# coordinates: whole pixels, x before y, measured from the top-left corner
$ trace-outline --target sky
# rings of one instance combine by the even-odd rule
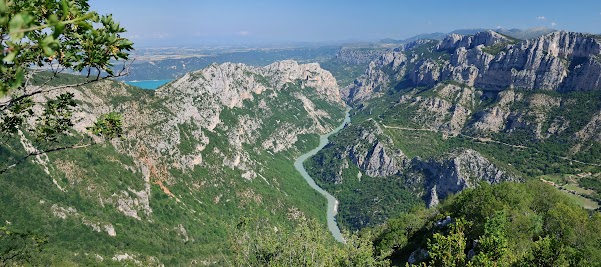
[[[403,39],[423,33],[448,32],[458,29],[489,28],[521,28],[546,27],[560,30],[601,33],[601,1],[597,0],[510,0],[496,1],[482,0],[478,1],[456,0],[364,0],[211,0],[90,0],[91,8],[101,14],[111,14],[129,31],[125,36],[131,39],[138,47],[169,46],[259,44],[294,42],[329,42],[374,41],[385,38]]]

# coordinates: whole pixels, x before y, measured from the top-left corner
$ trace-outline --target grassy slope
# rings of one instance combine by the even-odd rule
[[[0,176],[0,186],[5,189],[0,192],[0,225],[6,225],[10,230],[34,232],[49,239],[41,254],[36,256],[40,263],[58,263],[97,264],[96,253],[104,258],[106,265],[114,255],[128,253],[141,262],[152,263],[154,257],[162,263],[169,265],[185,264],[193,260],[218,261],[228,257],[228,229],[244,218],[263,218],[280,227],[290,227],[289,212],[297,209],[308,217],[316,218],[325,223],[326,201],[322,196],[310,188],[293,167],[293,158],[317,145],[317,135],[302,135],[294,146],[298,148],[273,155],[248,147],[248,151],[260,165],[261,173],[269,183],[258,177],[251,181],[243,179],[240,171],[221,167],[223,162],[209,153],[203,156],[206,164],[184,173],[175,169],[168,170],[173,179],[164,183],[181,202],[165,194],[158,185],[151,185],[150,206],[153,213],[148,216],[138,211],[141,220],[126,216],[116,209],[117,204],[112,194],[144,190],[143,176],[131,157],[120,154],[109,143],[85,148],[68,150],[49,154],[49,165],[50,175],[44,173],[42,167],[28,160]],[[288,94],[280,94],[279,98],[268,103],[275,110],[281,111],[263,122],[270,127],[277,127],[275,120],[293,121],[298,125],[307,124],[307,114],[299,100],[294,99]],[[129,87],[130,96],[104,96],[114,106],[122,106],[132,101],[142,102],[151,110],[161,108],[151,92]],[[9,143],[0,145],[0,158],[10,161],[25,155],[17,139],[11,139]],[[324,109],[333,116],[325,122],[335,126],[342,118],[344,110],[319,101],[310,96],[319,108]],[[208,138],[212,140],[205,151],[212,151],[215,146],[226,152],[228,146],[225,132],[217,132]],[[238,122],[236,117],[252,110],[256,103],[246,103],[249,109],[227,110],[222,114],[223,120],[234,125]],[[117,235],[111,238],[104,230],[97,232],[82,223],[84,220],[102,225],[111,224],[115,229]],[[62,219],[52,214],[52,206],[74,209],[78,211]],[[182,151],[191,150],[195,145],[194,140],[188,139],[179,146]],[[78,81],[78,77],[65,76],[61,82]],[[68,191],[63,192],[53,183],[52,178]],[[69,167],[68,174],[58,168],[58,164]],[[64,143],[74,142],[74,138],[65,138]],[[186,230],[187,239],[180,229],[180,224]],[[301,90],[292,84],[292,90]],[[198,183],[204,186],[193,189]],[[182,132],[186,132],[185,126],[181,126]],[[296,121],[290,119],[295,114]],[[221,182],[222,186],[213,186]],[[275,130],[271,128],[264,133]]]

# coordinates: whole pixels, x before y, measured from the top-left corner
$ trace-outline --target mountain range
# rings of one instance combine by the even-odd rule
[[[480,186],[489,195],[491,188],[519,189],[522,197],[527,189],[522,183],[540,189],[535,195],[564,194],[590,210],[598,209],[601,196],[601,37],[591,34],[533,29],[525,31],[459,31],[440,37],[437,33],[402,41],[394,48],[372,47],[368,48],[342,47],[335,57],[317,64],[284,60],[261,66],[233,63],[213,64],[185,74],[156,90],[142,90],[117,81],[107,80],[77,87],[68,87],[34,99],[39,114],[45,99],[66,92],[73,93],[78,104],[74,117],[74,131],[58,140],[57,146],[89,140],[89,145],[37,155],[44,145],[27,128],[0,144],[1,188],[0,224],[47,238],[45,249],[35,256],[39,264],[82,265],[225,265],[236,251],[232,251],[235,229],[257,221],[277,233],[284,232],[311,218],[325,226],[326,199],[310,187],[293,166],[296,157],[318,146],[320,136],[340,125],[349,106],[351,122],[330,138],[330,143],[303,164],[319,186],[338,198],[338,225],[345,231],[381,229],[374,245],[394,250],[392,258],[399,264],[422,261],[430,229],[439,229],[447,214],[468,214],[460,206],[473,205],[479,191],[469,191]],[[87,132],[96,117],[108,112],[123,114],[124,138],[103,142]],[[400,246],[389,230],[404,217],[424,224]],[[525,214],[545,213],[529,199],[505,197],[523,206]],[[54,84],[73,84],[86,80],[78,75],[59,75]],[[397,242],[389,248],[387,239]]]
[[[533,39],[520,41],[492,31],[485,31],[470,35],[451,34],[441,41],[419,40],[384,53],[378,59],[371,61],[364,74],[342,90],[346,102],[353,107],[352,122],[346,131],[334,137],[331,145],[320,152],[310,163],[322,186],[334,192],[341,200],[341,222],[355,229],[383,223],[389,214],[409,210],[403,189],[410,191],[411,195],[420,197],[427,206],[435,206],[441,199],[482,182],[522,181],[535,178],[544,179],[548,176],[570,176],[589,177],[598,172],[600,164],[598,123],[601,113],[599,98],[600,85],[599,36],[579,33],[555,32]],[[598,195],[589,192],[583,196],[591,208],[597,208]],[[378,198],[364,197],[354,192],[364,192],[370,197],[378,192]],[[387,190],[377,187],[386,184]],[[391,184],[398,189],[390,189]]]

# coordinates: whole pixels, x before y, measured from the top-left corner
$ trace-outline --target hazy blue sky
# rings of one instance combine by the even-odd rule
[[[566,1],[550,0],[510,0],[496,1],[482,0],[478,1],[456,0],[415,0],[411,1],[393,0],[347,1],[309,0],[242,0],[238,1],[212,0],[90,0],[92,8],[102,14],[111,13],[129,32],[127,36],[141,46],[186,45],[198,45],[214,43],[236,43],[316,41],[375,40],[383,38],[407,38],[421,33],[442,32],[468,28],[516,28],[547,27],[564,30],[601,33],[601,0]]]

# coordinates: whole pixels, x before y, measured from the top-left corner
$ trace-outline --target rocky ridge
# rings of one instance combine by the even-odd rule
[[[290,92],[287,88],[287,84],[299,84],[300,91],[310,87],[313,94],[326,101],[341,108],[345,105],[341,100],[335,78],[328,72],[320,68],[318,64],[299,64],[294,61],[282,61],[260,68],[240,64],[226,63],[219,65],[214,64],[200,71],[189,73],[177,80],[157,90],[157,96],[161,98],[174,117],[164,125],[163,133],[173,132],[177,125],[189,123],[196,129],[190,132],[194,139],[199,141],[196,151],[201,152],[210,141],[204,131],[213,132],[219,129],[227,132],[229,145],[235,148],[234,155],[225,161],[248,172],[249,155],[244,155],[243,144],[254,144],[258,140],[253,136],[259,133],[264,126],[264,118],[255,117],[259,114],[244,114],[235,119],[239,122],[223,121],[223,111],[246,108],[245,103],[256,102],[256,107],[266,116],[273,115],[275,111],[266,104],[280,95],[290,95],[301,104],[312,124],[305,128],[297,129],[295,125],[291,125],[281,122],[280,132],[276,132],[263,143],[263,148],[278,152],[288,149],[296,142],[298,135],[313,133],[323,134],[332,128],[323,119],[330,119],[330,114],[317,108],[313,102],[300,92]],[[171,154],[178,153],[179,133],[159,144],[150,145]],[[173,159],[185,159],[186,155],[175,155]],[[182,166],[193,167],[189,162],[180,162]],[[255,173],[248,176],[256,177]]]
[[[417,196],[425,200],[429,206],[436,206],[440,200],[467,188],[473,188],[483,181],[490,183],[497,183],[505,181],[520,181],[520,178],[503,170],[503,168],[494,164],[478,152],[472,149],[459,148],[454,151],[432,158],[414,157],[410,159],[399,149],[395,146],[390,135],[383,132],[381,125],[373,120],[365,122],[348,126],[330,145],[337,152],[319,152],[335,154],[338,159],[331,165],[322,167],[338,171],[321,176],[322,181],[338,184],[345,183],[345,174],[347,169],[351,168],[350,164],[355,165],[362,174],[377,178],[398,177],[404,177],[404,186],[409,189]],[[317,163],[322,160],[322,156],[320,154],[314,159]],[[337,140],[350,140],[344,142]]]
[[[193,255],[192,259],[211,259],[211,250],[226,244],[224,230],[240,211],[262,213],[265,218],[286,218],[290,212],[318,218],[323,210],[319,203],[320,197],[300,176],[294,176],[293,158],[312,147],[318,134],[327,133],[342,120],[345,108],[335,78],[316,64],[299,64],[293,61],[281,61],[261,68],[232,63],[216,64],[189,74],[155,91],[145,91],[110,81],[104,81],[83,87],[58,90],[52,93],[72,92],[80,103],[74,115],[75,128],[84,136],[88,134],[86,129],[99,115],[115,110],[123,115],[124,137],[105,144],[40,156],[27,169],[36,174],[21,178],[25,181],[40,179],[34,199],[14,199],[15,203],[24,203],[33,207],[26,214],[31,221],[41,220],[40,215],[56,213],[49,222],[55,233],[63,233],[65,220],[74,225],[69,231],[79,231],[84,238],[91,232],[125,240],[153,232],[158,243],[172,240],[168,235],[179,236],[198,250],[205,251],[205,255]],[[166,259],[159,249],[141,241],[130,247],[105,251],[87,249],[107,260],[127,253],[141,265],[147,262],[140,254],[159,262]],[[35,142],[25,133],[8,148],[18,156],[24,145],[33,152]],[[29,189],[8,185],[14,198],[32,195],[17,193]],[[60,213],[50,207],[62,207],[67,211],[76,211],[78,216]],[[3,175],[19,177],[23,175],[12,170]],[[17,224],[21,215],[16,214],[11,221]],[[3,210],[7,217],[15,210]],[[308,196],[313,202],[304,201]],[[141,252],[139,244],[146,249]]]
[[[378,191],[376,182],[389,184],[400,190],[408,190],[422,199],[428,207],[436,205],[445,197],[484,182],[520,181],[549,174],[576,173],[599,165],[599,140],[598,130],[601,95],[599,60],[601,40],[596,36],[582,33],[554,32],[532,39],[521,41],[493,31],[486,31],[470,35],[451,34],[441,41],[423,40],[401,46],[385,53],[370,63],[364,74],[342,90],[342,95],[348,103],[354,107],[352,124],[332,139],[332,146],[319,153],[313,161],[313,169],[324,177],[322,181],[342,198],[357,193]],[[399,194],[383,192],[372,199],[347,198],[355,205],[371,205],[374,217],[366,218],[352,207],[342,213],[348,216],[339,219],[359,228],[364,227],[363,223],[382,216],[378,212],[398,202]],[[318,171],[322,168],[333,168],[336,172]]]
[[[492,31],[484,31],[471,36],[452,34],[439,42],[431,41],[429,45],[418,45],[420,51],[402,48],[384,54],[352,85],[344,89],[344,95],[349,103],[359,102],[375,96],[378,91],[392,82],[407,80],[416,85],[432,86],[441,81],[451,80],[487,90],[504,90],[508,88],[519,88],[531,90],[562,91],[588,91],[601,89],[601,40],[596,36],[588,34],[560,31],[547,34],[534,39],[519,41]],[[383,79],[381,72],[389,72],[389,76]],[[410,69],[398,67],[410,64]],[[403,53],[406,57],[400,57],[399,52]]]
[[[474,150],[460,148],[453,152],[437,158],[424,161],[417,158],[413,159],[411,169],[418,175],[412,174],[416,178],[424,174],[428,174],[423,182],[426,195],[425,197],[428,208],[438,205],[440,200],[468,188],[474,188],[481,182],[486,182],[493,184],[508,181],[519,181],[522,180],[504,171],[492,163],[478,152]],[[415,181],[419,179],[411,179]]]

